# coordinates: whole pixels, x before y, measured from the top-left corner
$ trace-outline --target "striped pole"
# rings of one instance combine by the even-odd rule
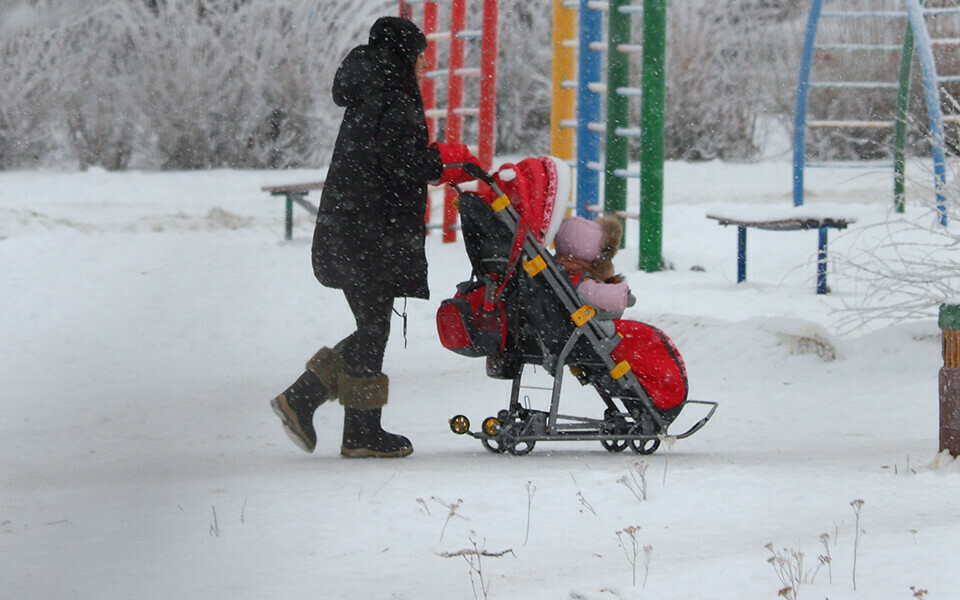
[[[629,114],[629,98],[624,92],[629,86],[630,64],[629,56],[625,51],[631,40],[631,16],[621,11],[621,7],[629,5],[629,0],[611,0],[609,4],[608,22],[607,75],[607,100],[604,184],[604,213],[609,214],[617,214],[626,210],[627,192],[628,142],[624,132],[628,126]],[[621,239],[621,247],[625,246],[625,235]],[[625,219],[620,217],[621,225],[625,227]]]
[[[666,0],[645,0],[643,15],[643,37],[641,119],[641,138],[640,221],[640,247],[639,268],[647,272],[660,271],[663,267],[662,248],[664,134],[665,66],[666,26]]]
[[[894,166],[894,200],[896,212],[905,213],[905,186],[906,146],[908,123],[907,124],[912,65],[914,53],[914,39],[912,27],[908,21],[906,26],[901,53],[901,58],[898,82],[898,90],[895,117]]]
[[[596,91],[596,86],[601,80],[601,51],[593,44],[600,43],[602,36],[602,15],[601,11],[591,7],[591,0],[580,0],[579,11],[579,48],[577,102],[577,136],[576,195],[577,215],[586,218],[592,217],[589,207],[596,205],[599,201],[599,175],[600,147],[601,137],[597,127],[601,118],[600,92]]]
[[[938,324],[942,332],[942,343],[943,365],[939,374],[940,409],[939,448],[941,452],[947,449],[954,458],[960,456],[960,304],[942,304],[940,308]]]
[[[479,121],[478,132],[479,137],[477,158],[484,169],[489,171],[492,167],[495,144],[497,62],[498,46],[497,40],[498,26],[498,0],[484,0],[482,27],[480,91],[478,114]]]
[[[450,29],[450,40],[445,143],[461,144],[463,117],[460,110],[463,104],[464,84],[463,69],[465,50],[465,40],[459,35],[466,27],[466,0],[453,0],[451,6]],[[456,192],[448,186],[445,195],[442,242],[451,243],[456,241],[456,231],[452,226],[457,220]]]
[[[436,2],[428,0],[424,2],[423,15],[424,24],[423,31],[428,40],[436,33],[438,25],[438,8]],[[421,89],[425,111],[430,111],[436,108],[436,83],[431,77],[424,77],[421,83]],[[425,53],[426,66],[425,71],[429,74],[437,69],[437,43],[429,43]],[[437,117],[428,117],[427,121],[430,140],[435,141],[437,133]]]
[[[931,152],[933,160],[935,193],[940,225],[947,226],[947,220],[944,190],[945,186],[945,149],[943,116],[941,111],[939,85],[937,79],[936,63],[932,50],[929,34],[919,0],[906,0],[907,13],[915,39],[918,57],[922,72],[930,131]]]
[[[577,61],[576,43],[577,29],[577,9],[568,7],[566,0],[553,0],[553,38],[551,112],[551,138],[550,155],[572,162],[575,156],[576,86],[575,82]]]
[[[799,73],[795,109],[793,148],[793,206],[802,206],[804,201],[804,176],[806,119],[808,94],[816,34],[822,4],[822,0],[813,0],[808,17]]]

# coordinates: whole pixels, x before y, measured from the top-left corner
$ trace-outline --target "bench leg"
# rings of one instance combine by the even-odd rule
[[[817,294],[827,294],[827,283],[826,279],[827,269],[827,228],[823,227],[819,229],[818,249],[817,272]]]
[[[743,282],[746,278],[746,236],[747,232],[746,227],[738,226],[737,257],[737,283]]]
[[[292,240],[293,216],[293,195],[289,193],[285,194],[286,199],[285,216],[285,240]]]

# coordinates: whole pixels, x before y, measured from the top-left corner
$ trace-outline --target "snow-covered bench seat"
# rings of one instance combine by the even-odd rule
[[[827,232],[830,228],[843,229],[857,220],[850,215],[828,215],[814,207],[800,206],[802,207],[746,207],[741,211],[708,214],[707,218],[717,220],[720,225],[727,226],[732,225],[738,227],[737,252],[737,283],[746,280],[746,228],[753,228],[771,231],[791,231],[817,229],[819,233],[818,240],[817,283],[817,294],[826,294],[828,290],[826,278],[827,244]]]
[[[285,239],[289,240],[292,239],[293,212],[293,204],[296,203],[316,216],[317,211],[317,207],[306,200],[306,197],[310,191],[321,190],[324,184],[324,181],[311,182],[298,184],[271,186],[262,186],[262,191],[269,192],[271,196],[284,196],[286,200],[285,213]]]

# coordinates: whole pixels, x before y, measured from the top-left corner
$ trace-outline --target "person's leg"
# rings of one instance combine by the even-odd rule
[[[360,288],[344,292],[356,320],[357,330],[336,346],[347,364],[346,372],[340,374],[339,380],[340,402],[345,406],[345,416],[341,454],[346,457],[403,457],[413,452],[412,444],[406,437],[383,431],[381,424],[381,412],[388,399],[388,377],[381,372],[385,347],[389,337],[393,298],[372,295],[366,290]]]
[[[356,330],[336,345],[335,349],[346,362],[348,373],[355,377],[371,377],[381,373],[383,358],[390,331],[393,298],[372,293],[360,287],[343,291],[356,323]]]

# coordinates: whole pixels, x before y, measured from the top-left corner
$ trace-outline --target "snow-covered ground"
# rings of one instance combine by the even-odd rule
[[[450,433],[446,419],[461,412],[477,423],[507,405],[509,383],[486,378],[482,360],[457,356],[441,348],[434,327],[434,309],[470,271],[462,245],[428,239],[432,300],[409,302],[406,346],[398,317],[385,360],[392,395],[384,425],[413,439],[416,453],[404,460],[352,461],[338,457],[342,408],[329,404],[317,411],[318,448],[308,456],[289,443],[267,402],[298,376],[307,357],[353,329],[342,295],[316,284],[309,263],[312,217],[298,208],[294,241],[283,240],[283,202],[260,191],[260,185],[317,179],[321,172],[76,173],[0,172],[0,597],[13,600],[310,598],[321,599],[774,599],[781,587],[767,544],[793,566],[792,553],[803,552],[801,598],[874,599],[957,598],[960,588],[954,547],[960,536],[960,464],[937,459],[939,336],[935,318],[860,331],[844,330],[841,306],[854,300],[852,282],[833,275],[831,296],[814,295],[816,232],[749,233],[748,281],[736,285],[735,231],[706,218],[708,212],[790,207],[790,164],[774,161],[753,165],[667,164],[663,253],[674,269],[650,275],[637,270],[636,222],[630,222],[627,247],[616,259],[639,300],[626,316],[656,324],[672,337],[688,364],[692,398],[718,401],[721,407],[704,430],[648,457],[608,453],[597,443],[540,443],[529,456],[491,455],[475,440]],[[892,200],[889,172],[822,171],[808,177],[808,205],[859,219],[849,232],[831,232],[831,253],[853,252],[857,228],[886,218]],[[603,405],[592,391],[566,382],[563,412],[598,417]],[[528,389],[531,404],[542,406],[544,391]],[[629,488],[646,481],[646,501]],[[854,500],[862,500],[858,533]]]

